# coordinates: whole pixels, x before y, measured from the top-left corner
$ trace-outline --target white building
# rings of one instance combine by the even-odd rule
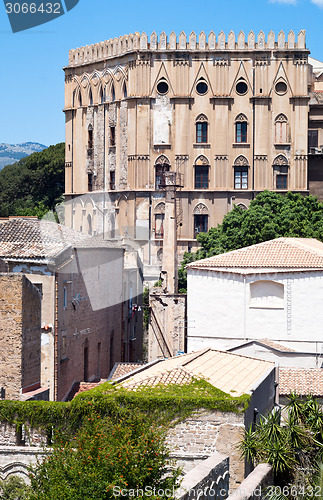
[[[268,339],[295,350],[305,352],[321,353],[323,348],[323,244],[316,239],[293,238],[280,238],[194,262],[188,265],[188,352],[208,347],[225,350],[232,348],[252,340]]]

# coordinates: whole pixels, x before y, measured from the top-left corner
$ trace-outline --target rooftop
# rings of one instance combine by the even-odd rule
[[[132,390],[144,387],[151,387],[161,384],[186,384],[192,381],[193,378],[202,378],[206,380],[215,387],[232,396],[238,397],[244,394],[250,394],[270,371],[275,367],[274,363],[226,352],[219,351],[212,349],[207,349],[201,351],[180,355],[151,364],[144,369],[132,375],[125,376],[119,383],[124,387]]]
[[[279,368],[279,395],[289,395],[292,391],[302,396],[311,395],[318,397],[323,395],[323,369],[319,368],[308,369],[292,368]]]
[[[204,269],[224,271],[228,272],[251,273],[256,269],[260,272],[302,270],[323,270],[323,243],[315,239],[309,238],[278,238],[208,258],[193,262],[187,265],[187,269]]]
[[[93,237],[89,235],[75,230],[54,222],[32,218],[22,218],[16,217],[0,223],[0,258],[16,260],[30,260],[34,259],[41,260],[50,260],[55,258],[60,252],[69,247],[86,247],[90,248],[112,246],[110,243],[97,236]]]

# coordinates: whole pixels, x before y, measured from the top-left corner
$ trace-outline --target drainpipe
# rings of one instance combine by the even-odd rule
[[[58,382],[58,279],[56,271],[55,274],[55,304],[54,315],[55,313],[54,322],[54,401],[57,401],[57,396],[58,392],[57,388]]]
[[[246,281],[246,277],[245,274],[243,278],[244,290],[244,308],[243,329],[244,339],[246,339],[247,338],[246,333],[246,317],[247,299]]]

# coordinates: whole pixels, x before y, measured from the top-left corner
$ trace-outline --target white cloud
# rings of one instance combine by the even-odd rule
[[[297,1],[298,0],[269,0],[270,3],[274,3],[287,4],[296,5]],[[323,6],[323,0],[310,0],[312,1],[321,3]]]
[[[311,0],[312,3],[322,8],[323,8],[323,0]]]

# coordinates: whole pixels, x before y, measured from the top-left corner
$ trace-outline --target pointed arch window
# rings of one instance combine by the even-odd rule
[[[234,165],[234,189],[248,189],[248,176],[249,164],[247,158],[246,158],[242,155],[241,155],[235,160]]]
[[[196,159],[194,167],[195,173],[195,183],[194,185],[195,189],[208,189],[209,187],[209,162],[205,156],[201,155]]]
[[[196,143],[200,144],[203,143],[207,143],[208,141],[208,121],[207,117],[203,114],[201,114],[197,117],[196,122]]]
[[[78,98],[78,103],[79,107],[82,107],[82,97],[81,92],[79,89]]]
[[[123,95],[126,100],[127,97],[127,88],[126,83],[124,83],[123,90]]]
[[[235,142],[238,143],[247,143],[247,138],[248,122],[247,118],[244,114],[240,113],[236,118],[235,121]]]
[[[170,163],[167,157],[163,155],[161,155],[156,159],[155,166],[155,186],[156,190],[157,190],[161,189],[165,182],[165,172],[171,171],[170,170]]]
[[[286,144],[290,143],[289,138],[288,120],[285,115],[281,113],[276,117],[275,122],[275,144]]]
[[[203,203],[199,203],[195,208],[193,212],[194,222],[194,239],[200,233],[209,231],[208,230],[208,222],[209,212],[207,207]]]
[[[154,212],[155,222],[155,239],[163,239],[164,231],[165,208],[165,204],[164,202],[160,202],[155,208]]]
[[[288,176],[289,166],[287,158],[283,155],[279,155],[274,159],[273,166],[273,179],[274,189],[284,190],[288,190]]]
[[[89,105],[92,106],[93,104],[93,97],[91,88],[90,87],[89,94]]]
[[[112,83],[111,92],[111,100],[114,102],[116,98],[115,92],[115,88],[113,84]]]

